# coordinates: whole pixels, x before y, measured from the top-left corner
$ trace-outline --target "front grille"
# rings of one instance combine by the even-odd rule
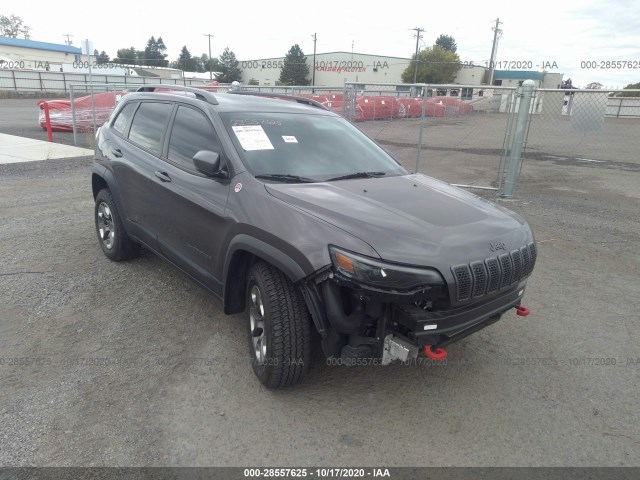
[[[473,277],[474,281],[473,294],[473,298],[478,297],[483,295],[486,293],[487,281],[487,273],[483,262],[475,262],[470,264]]]
[[[499,262],[497,258],[490,258],[485,261],[488,271],[489,276],[489,280],[487,289],[487,293],[492,293],[500,288],[501,272],[500,266]]]
[[[512,282],[519,280],[522,274],[522,260],[521,255],[519,250],[515,250],[510,253],[513,264],[513,273]]]
[[[472,284],[472,280],[468,265],[460,265],[452,268],[455,277],[457,288],[457,295],[458,301],[468,300],[470,297]]]
[[[502,279],[500,284],[500,288],[504,288],[510,284],[513,272],[513,267],[511,259],[509,254],[504,254],[499,257],[500,264],[502,269]]]
[[[451,268],[456,283],[456,297],[458,302],[468,301],[512,286],[529,275],[533,270],[537,257],[537,249],[534,242],[517,249],[499,256],[471,262],[467,265],[458,265]]]
[[[530,270],[530,257],[529,250],[528,246],[525,246],[521,247],[520,252],[523,262],[523,269],[522,276],[526,276],[529,274]]]
[[[529,274],[532,272],[537,258],[537,248],[535,243],[531,243],[530,245],[529,243],[530,263]]]

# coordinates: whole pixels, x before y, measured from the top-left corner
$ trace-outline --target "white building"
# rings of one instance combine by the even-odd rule
[[[316,54],[315,75],[315,86],[336,86],[343,85],[345,81],[368,83],[401,83],[401,74],[411,62],[409,58],[393,57],[347,52],[329,52]],[[284,61],[284,57],[264,59],[240,61],[240,67],[243,72],[242,84],[248,84],[252,81],[256,81],[262,86],[277,86]],[[313,55],[306,55],[310,73],[308,79],[312,81],[313,69]]]
[[[345,81],[365,84],[370,83],[381,83],[400,84],[402,74],[411,63],[411,58],[395,57],[346,52],[316,53],[314,86],[338,87],[343,85]],[[280,73],[284,63],[284,57],[241,61],[242,84],[256,83],[261,86],[278,86]],[[562,74],[534,71],[494,70],[494,85],[517,86],[527,79],[535,80],[537,88],[557,88],[562,81]],[[488,84],[489,68],[478,65],[464,65],[459,71],[452,84],[479,86]],[[306,55],[310,73],[308,79],[311,83],[313,72],[313,55]],[[453,93],[469,98],[475,94],[468,89]]]
[[[64,44],[57,44],[0,36],[0,56],[4,60],[1,68],[14,69],[28,69],[61,72],[63,64],[73,64],[80,65],[82,62],[95,61],[94,55],[83,55],[80,48]]]

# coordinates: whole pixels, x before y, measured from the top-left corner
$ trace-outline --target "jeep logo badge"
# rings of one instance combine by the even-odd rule
[[[506,246],[505,243],[501,242],[497,242],[493,243],[489,243],[491,252],[495,252],[499,250],[506,250]]]

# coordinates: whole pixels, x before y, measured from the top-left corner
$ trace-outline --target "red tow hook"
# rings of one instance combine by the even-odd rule
[[[424,355],[428,358],[435,361],[443,360],[447,358],[447,351],[441,348],[436,348],[434,351],[432,345],[426,345],[424,348]]]
[[[531,313],[530,312],[529,308],[519,305],[515,307],[517,315],[520,316],[527,316]]]

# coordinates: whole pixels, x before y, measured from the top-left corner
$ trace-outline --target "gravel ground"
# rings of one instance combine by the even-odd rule
[[[583,164],[553,160],[526,162],[517,199],[499,202],[523,215],[531,223],[539,243],[539,258],[523,303],[533,310],[529,318],[507,313],[500,322],[450,347],[447,363],[349,369],[327,365],[319,354],[304,384],[277,393],[264,389],[251,373],[242,315],[225,317],[218,302],[172,267],[149,253],[134,261],[116,264],[105,259],[95,239],[89,158],[0,166],[0,465],[98,466],[189,465],[231,465],[542,466],[640,466],[640,334],[639,173],[611,164]],[[441,178],[483,166],[451,162],[446,165],[429,164],[429,173]],[[410,167],[416,155],[409,147],[391,148]],[[6,117],[0,114],[0,131],[8,133]]]

